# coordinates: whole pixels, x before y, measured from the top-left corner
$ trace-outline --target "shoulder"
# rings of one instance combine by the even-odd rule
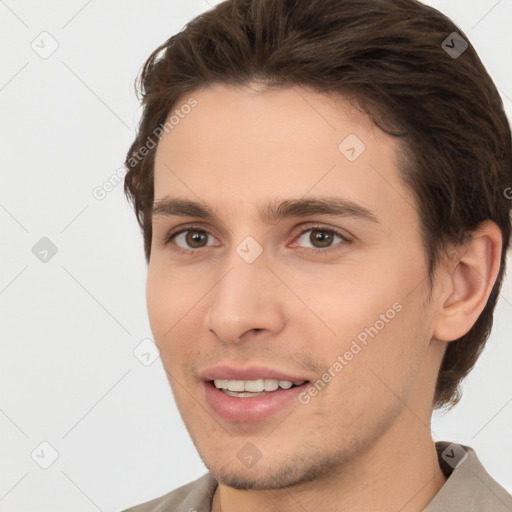
[[[162,496],[122,511],[123,512],[171,512],[178,510],[181,512],[210,512],[212,498],[218,483],[213,478],[210,473],[206,473],[205,475]]]
[[[448,463],[452,469],[445,484],[423,512],[444,512],[448,510],[456,511],[501,512],[508,512],[512,510],[512,496],[497,482],[490,476],[471,447],[455,443],[442,441],[436,443],[440,464]]]

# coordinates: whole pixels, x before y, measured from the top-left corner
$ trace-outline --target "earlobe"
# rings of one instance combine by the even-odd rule
[[[450,341],[457,340],[468,332],[477,320],[486,304],[499,272],[500,268],[502,245],[502,236],[499,227],[492,221],[486,220],[473,232],[470,240],[460,247],[452,264],[444,269],[442,278],[448,283],[447,290],[444,297],[440,297],[440,304],[438,316],[433,335],[437,339],[443,341]]]

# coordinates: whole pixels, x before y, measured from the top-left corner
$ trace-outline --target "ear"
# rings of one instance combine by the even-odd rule
[[[443,282],[443,291],[439,298],[439,311],[433,334],[434,338],[444,341],[450,341],[457,340],[468,332],[477,320],[486,304],[495,282],[500,269],[502,245],[502,236],[499,227],[493,221],[487,220],[480,224],[476,230],[472,232],[472,238],[457,248],[455,255],[450,264],[443,268],[440,278]]]

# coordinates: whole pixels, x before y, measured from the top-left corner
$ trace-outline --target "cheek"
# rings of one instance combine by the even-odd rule
[[[193,346],[192,340],[198,340],[204,327],[202,321],[206,314],[206,295],[212,284],[205,279],[198,277],[196,272],[175,271],[159,268],[157,264],[150,264],[147,275],[146,288],[146,299],[149,322],[155,343],[159,349],[162,362],[167,371],[180,376],[180,380],[189,377],[184,376],[187,364],[196,359],[197,353],[202,347]]]
[[[418,318],[425,320],[429,312],[419,309],[419,301],[410,299],[401,301],[399,308],[393,309],[393,314],[388,310],[388,324],[383,320],[375,322],[359,331],[359,334],[344,342],[343,353],[346,365],[341,373],[342,377],[337,384],[338,393],[343,393],[347,402],[352,404],[354,410],[378,411],[380,407],[391,412],[400,410],[404,403],[409,403],[411,397],[414,393],[428,347],[429,338],[427,329],[423,323],[418,322]]]
[[[198,277],[196,273],[172,268],[155,258],[149,264],[146,285],[146,299],[149,318],[155,335],[160,337],[164,334],[168,337],[179,325],[180,321],[186,316],[187,312],[193,313],[192,309],[198,304],[204,292],[203,280]]]
[[[180,320],[182,320],[191,306],[188,303],[191,295],[195,295],[194,290],[184,288],[185,284],[179,279],[167,272],[160,271],[157,266],[150,263],[148,270],[146,285],[146,298],[149,321],[157,345],[162,351],[166,347],[173,338],[180,327]]]
[[[355,268],[331,268],[329,273],[324,271],[323,275],[295,275],[294,288],[297,294],[310,309],[305,316],[301,314],[298,318],[309,319],[308,324],[303,326],[308,333],[307,337],[317,340],[311,349],[322,363],[336,375],[331,390],[344,394],[346,400],[351,401],[356,395],[360,401],[367,395],[380,396],[391,395],[385,384],[400,395],[407,394],[407,389],[420,365],[428,346],[428,338],[424,322],[429,313],[424,308],[422,299],[424,291],[422,286],[415,288],[420,270],[413,267],[409,261],[409,269],[404,265],[396,264],[394,269],[386,268],[380,263],[379,268],[366,267],[364,274]]]
[[[362,343],[356,336],[340,336],[337,343],[319,347],[315,352],[325,365],[325,374],[330,381],[325,387],[320,383],[315,383],[318,391],[302,398],[310,401],[309,405],[305,405],[303,421],[306,428],[317,429],[319,421],[325,434],[334,435],[350,444],[352,437],[366,438],[384,430],[410,401],[411,396],[414,391],[423,359],[423,349],[411,310],[405,304],[402,310],[376,334],[375,331],[359,331],[367,334],[366,343]],[[358,328],[352,319],[347,319],[347,328],[357,332]]]
[[[294,310],[295,322],[307,321],[310,326],[317,325],[319,336],[325,336],[325,344],[335,343],[337,349],[341,349],[346,342],[359,335],[364,338],[365,329],[371,329],[376,324],[380,332],[399,315],[398,310],[405,294],[402,290],[404,286],[399,275],[384,275],[382,268],[374,269],[368,266],[363,270],[355,265],[345,264],[323,268],[319,267],[308,272],[295,272],[287,277],[287,281],[293,283],[293,291],[300,300],[290,301]]]

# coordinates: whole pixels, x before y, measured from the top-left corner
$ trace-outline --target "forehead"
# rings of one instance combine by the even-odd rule
[[[215,150],[217,160],[227,164],[231,161],[240,167],[237,158],[251,156],[251,162],[246,162],[246,166],[258,159],[267,163],[277,158],[293,163],[307,155],[318,158],[318,150],[327,149],[330,156],[339,157],[339,146],[347,129],[363,142],[370,142],[369,136],[375,129],[369,118],[350,105],[348,101],[338,96],[322,94],[296,87],[286,88],[237,87],[220,84],[213,84],[208,87],[181,97],[176,103],[167,119],[173,119],[172,128],[165,133],[159,146],[174,150],[179,158],[201,159],[201,155],[211,156],[210,151]],[[173,113],[185,106],[193,96],[197,106],[179,119]],[[392,145],[394,141],[388,137],[387,145]]]
[[[215,84],[182,97],[173,108],[173,113],[192,98],[197,102],[168,132],[164,133],[158,145],[155,160],[155,202],[168,195],[204,201],[217,207],[247,208],[272,198],[298,198],[307,195],[338,195],[349,201],[357,202],[375,211],[395,208],[395,215],[409,213],[414,201],[411,194],[401,182],[397,162],[400,150],[397,140],[377,129],[368,117],[341,97],[321,94],[301,88],[272,89],[262,90]]]

